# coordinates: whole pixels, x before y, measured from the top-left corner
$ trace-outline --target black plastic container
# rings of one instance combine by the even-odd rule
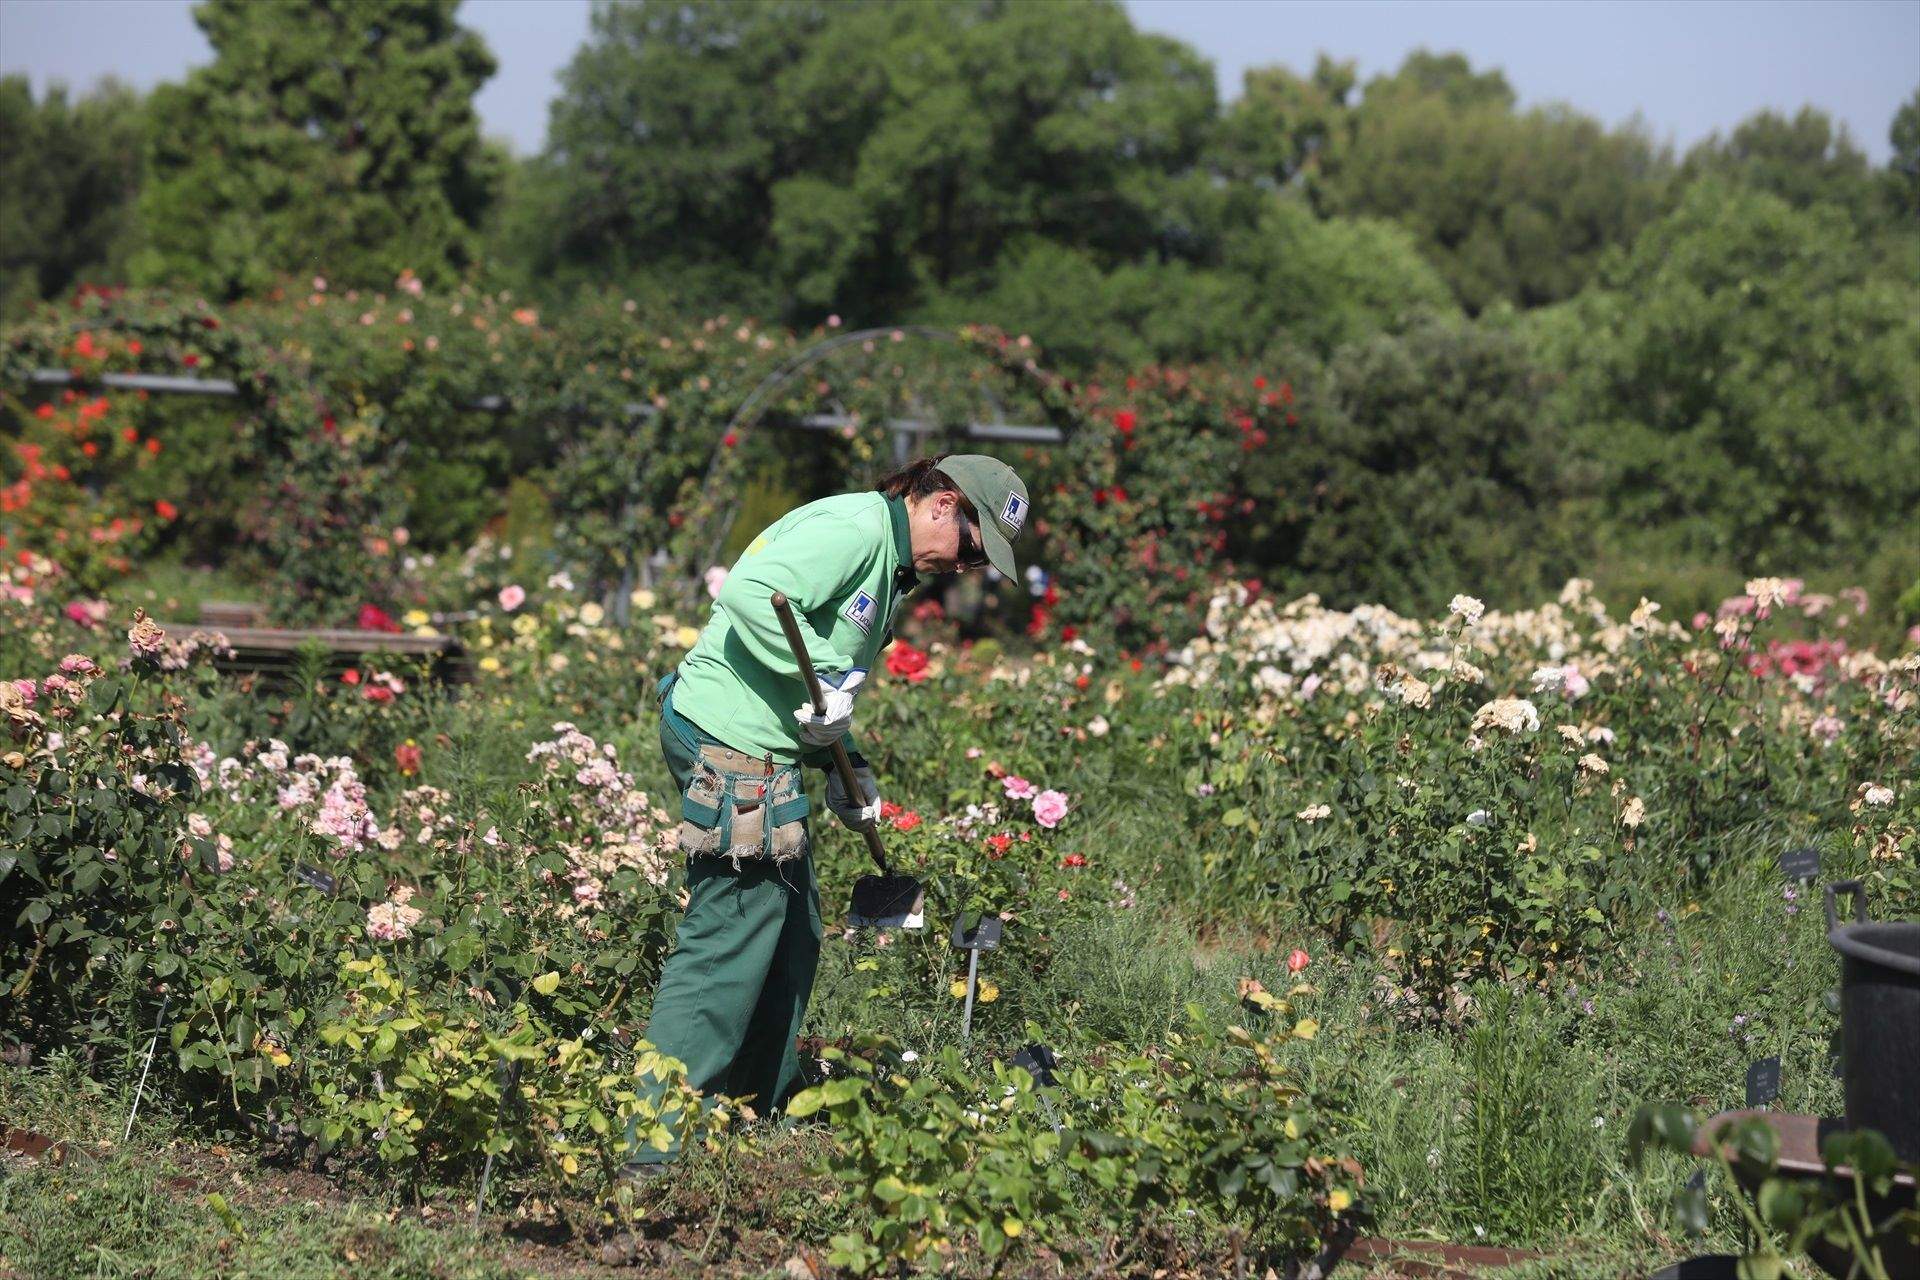
[[[1842,881],[1827,886],[1825,905],[1829,943],[1842,955],[1841,1006],[1846,1120],[1850,1127],[1876,1130],[1887,1138],[1900,1160],[1920,1164],[1920,922],[1868,922],[1864,887],[1860,881]],[[1836,896],[1845,893],[1854,898],[1854,923],[1840,923],[1836,908]]]

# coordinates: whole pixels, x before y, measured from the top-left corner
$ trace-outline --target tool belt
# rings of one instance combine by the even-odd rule
[[[671,709],[671,687],[675,678],[671,674],[660,683],[659,697],[670,728],[694,756],[689,778],[682,796],[682,821],[678,835],[679,848],[687,855],[726,857],[738,871],[742,859],[763,858],[778,864],[803,856],[809,851],[805,819],[811,811],[799,764],[777,765],[769,758],[757,757],[694,736],[694,729]]]
[[[737,870],[742,859],[762,857],[778,864],[804,855],[808,848],[805,821],[810,809],[798,764],[781,766],[719,745],[703,745],[699,749],[683,799],[679,845],[688,855],[729,857]]]

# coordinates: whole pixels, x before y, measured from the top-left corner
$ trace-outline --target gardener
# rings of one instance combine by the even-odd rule
[[[790,511],[752,541],[726,578],[701,638],[660,686],[660,742],[682,804],[689,902],[656,993],[647,1037],[660,1052],[685,1062],[690,1083],[705,1092],[747,1097],[764,1113],[782,1106],[799,1081],[797,1042],[813,981],[823,930],[810,849],[809,806],[798,776],[802,764],[827,770],[827,806],[848,828],[862,832],[880,817],[879,793],[865,760],[851,752],[862,796],[849,796],[830,764],[830,745],[848,734],[858,695],[875,658],[889,643],[899,603],[923,575],[961,572],[989,562],[1003,577],[1018,580],[1011,548],[1029,513],[1026,487],[1008,465],[983,455],[950,455],[917,461],[885,478],[874,492],[841,494]],[[770,598],[777,591],[789,600],[824,695],[825,715],[816,714]],[[654,1174],[678,1153],[654,1151],[629,1133],[635,1177]]]

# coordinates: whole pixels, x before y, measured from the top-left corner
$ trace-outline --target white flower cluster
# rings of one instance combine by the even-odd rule
[[[568,860],[573,899],[581,908],[590,908],[603,894],[607,877],[624,868],[632,868],[656,888],[665,885],[670,875],[677,830],[664,810],[653,805],[646,793],[635,788],[633,776],[619,769],[614,745],[598,743],[570,722],[553,725],[554,738],[533,745],[526,759],[539,763],[561,803],[571,811],[573,830],[583,833],[584,839],[560,846]]]

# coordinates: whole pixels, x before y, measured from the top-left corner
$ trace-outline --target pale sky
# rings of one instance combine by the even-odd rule
[[[1246,67],[1279,63],[1306,71],[1319,51],[1357,60],[1363,77],[1392,68],[1414,47],[1465,52],[1477,68],[1501,67],[1526,105],[1562,100],[1613,125],[1640,114],[1658,139],[1686,146],[1765,107],[1790,112],[1812,103],[1847,124],[1856,143],[1879,163],[1889,155],[1887,132],[1893,114],[1920,83],[1920,0],[1125,0],[1137,26],[1183,39],[1216,64],[1224,97],[1236,96]],[[191,0],[0,0],[0,73],[27,72],[38,90],[54,79],[82,89],[109,73],[142,89],[181,76],[211,53],[190,17]],[[524,155],[540,148],[559,71],[587,35],[588,0],[465,0],[460,18],[485,36],[501,68],[477,98],[486,129]]]

